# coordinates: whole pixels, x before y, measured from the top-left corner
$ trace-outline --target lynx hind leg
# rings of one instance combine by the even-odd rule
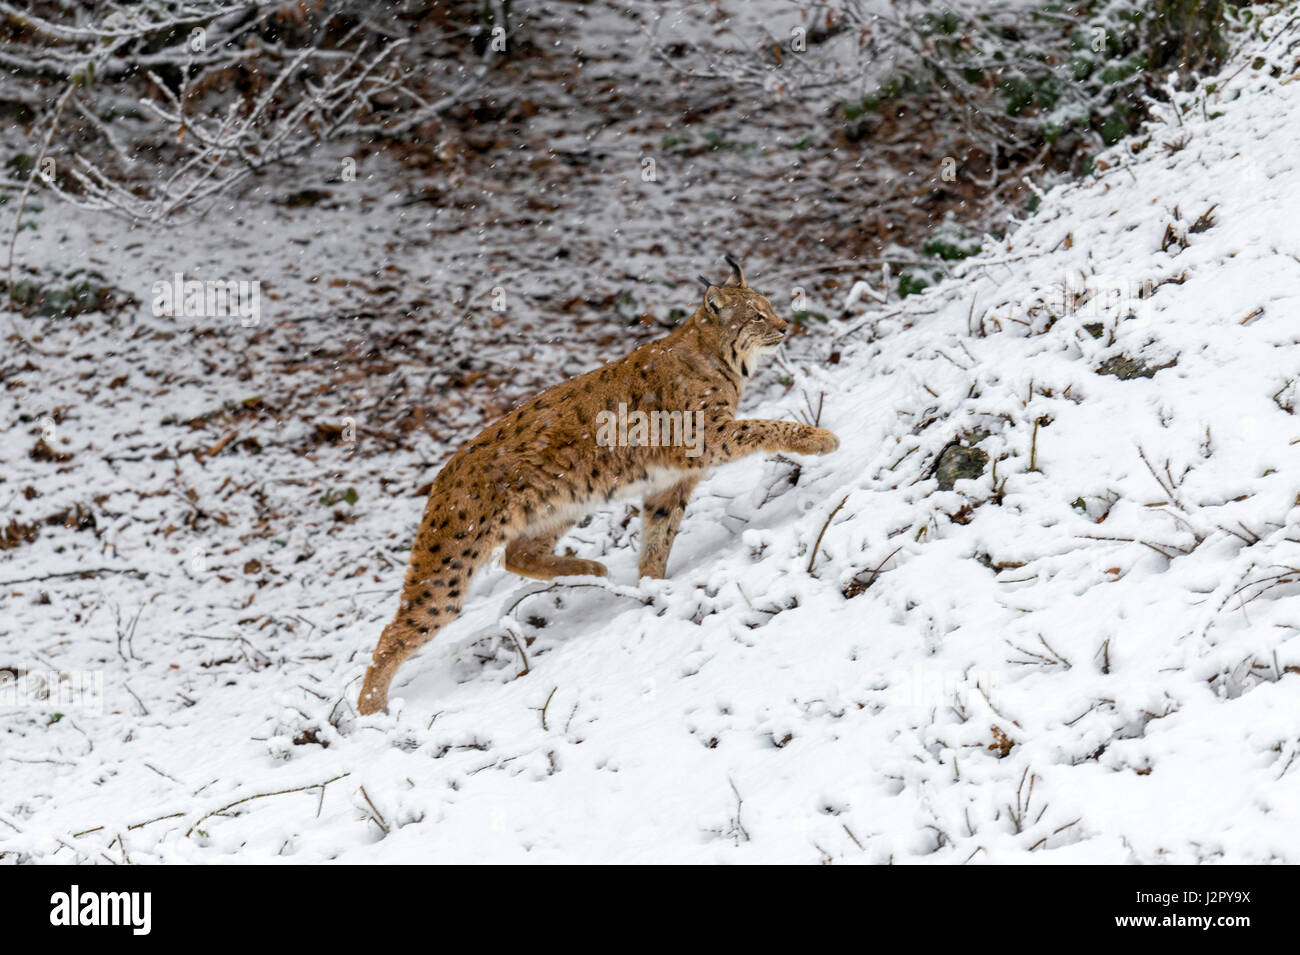
[[[668,489],[646,497],[643,501],[642,512],[642,539],[638,568],[640,577],[665,578],[669,556],[689,498],[700,476],[690,476],[679,481]]]
[[[480,537],[471,537],[468,531],[452,529],[440,535],[434,532],[429,508],[412,547],[397,614],[383,631],[376,647],[358,699],[358,711],[364,715],[386,710],[390,685],[400,666],[443,628],[458,617],[474,574],[504,537],[498,533],[485,533]]]
[[[607,576],[607,568],[601,562],[574,557],[554,554],[555,544],[571,524],[555,530],[530,535],[524,534],[507,544],[505,555],[505,567],[511,573],[539,580],[548,580],[564,576]]]
[[[386,711],[390,686],[397,671],[423,644],[429,641],[440,627],[419,625],[400,615],[385,627],[366,672],[357,707],[359,714],[364,715]],[[434,620],[427,621],[433,624],[440,616],[443,625],[459,614],[460,600],[454,599],[451,603],[433,613]]]

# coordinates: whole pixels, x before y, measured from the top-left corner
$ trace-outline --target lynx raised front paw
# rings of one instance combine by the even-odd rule
[[[804,426],[792,439],[788,450],[794,453],[805,454],[826,454],[835,451],[839,446],[839,440],[833,432],[823,428],[808,426]]]

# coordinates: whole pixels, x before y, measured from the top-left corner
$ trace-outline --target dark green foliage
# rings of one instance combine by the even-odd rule
[[[97,312],[108,312],[133,301],[132,296],[113,287],[101,273],[77,268],[65,273],[52,269],[48,270],[48,276],[14,280],[12,300],[16,309],[26,316],[71,318],[84,313]]]
[[[1222,62],[1228,51],[1228,43],[1224,34],[1225,4],[1222,0],[1150,0],[1146,26],[1146,40],[1152,65],[1157,68],[1177,68],[1184,71],[1212,68]]]
[[[352,486],[345,489],[337,489],[327,490],[324,495],[320,498],[320,503],[325,506],[332,506],[337,503],[345,503],[350,506],[355,505],[360,497]]]
[[[899,277],[898,289],[900,297],[904,298],[909,295],[919,293],[942,277],[940,273],[919,269],[911,268],[902,272]]]
[[[1087,0],[1077,4],[1041,3],[1029,5],[954,0],[946,4],[899,2],[897,15],[876,20],[877,39],[896,56],[895,69],[873,94],[842,104],[842,112],[850,122],[889,103],[915,96],[940,98],[963,109],[971,129],[1000,144],[1004,152],[1023,153],[1048,143],[1061,158],[1111,145],[1133,132],[1144,117],[1146,98],[1162,96],[1163,76],[1170,70],[1208,70],[1221,62],[1228,49],[1224,0]],[[1061,165],[1079,167],[1073,157]]]

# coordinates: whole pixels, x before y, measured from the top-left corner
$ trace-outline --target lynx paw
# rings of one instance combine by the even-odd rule
[[[802,429],[792,442],[789,450],[794,453],[807,454],[827,454],[836,450],[839,446],[839,440],[833,432],[823,428],[807,426]]]
[[[387,711],[387,691],[371,685],[371,677],[372,671],[368,669],[365,682],[358,698],[357,707],[358,713],[363,716]]]

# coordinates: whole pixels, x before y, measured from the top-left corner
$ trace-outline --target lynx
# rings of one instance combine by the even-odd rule
[[[734,418],[741,395],[760,358],[778,348],[789,327],[764,296],[748,287],[742,267],[728,254],[732,275],[721,287],[702,277],[703,300],[688,320],[665,337],[638,348],[624,358],[553,387],[499,419],[456,452],[435,478],[411,552],[398,612],[380,636],[357,703],[362,715],[385,710],[391,682],[400,665],[458,615],[474,572],[503,548],[506,570],[541,581],[570,576],[606,576],[606,567],[597,561],[554,553],[556,542],[581,516],[621,496],[642,496],[639,571],[642,577],[663,578],[670,552],[692,490],[711,468],[760,451],[823,455],[838,448],[838,438],[830,430],[792,422]],[[649,441],[647,421],[662,422],[671,439]],[[635,427],[609,427],[616,412],[627,422],[639,413]],[[698,440],[671,440],[687,436],[684,420],[698,424]]]

